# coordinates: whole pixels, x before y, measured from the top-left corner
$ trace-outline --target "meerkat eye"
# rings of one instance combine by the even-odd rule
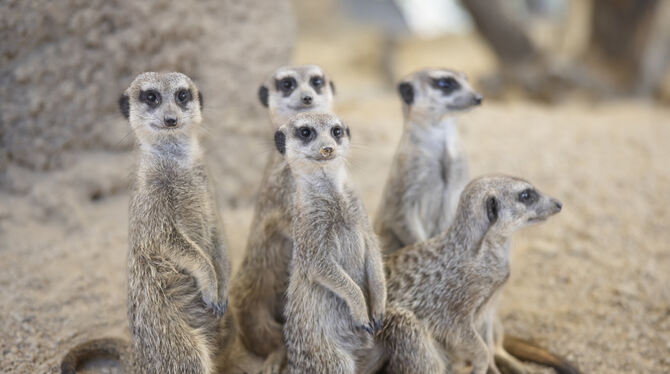
[[[320,88],[323,84],[323,80],[321,77],[315,76],[316,77],[312,77],[310,81],[311,85],[315,88]]]
[[[285,78],[280,81],[279,83],[279,87],[282,91],[286,93],[290,92],[295,88],[296,84],[296,82],[294,78]]]
[[[457,89],[460,88],[460,84],[452,77],[447,77],[445,78],[434,79],[433,82],[433,87],[440,89],[444,91],[452,91]]]
[[[298,133],[301,138],[306,139],[310,138],[312,134],[312,130],[308,127],[302,127],[298,129]]]
[[[343,135],[343,131],[341,127],[337,126],[331,130],[333,137],[338,138],[339,138]]]
[[[161,104],[161,97],[159,93],[153,90],[149,90],[147,91],[141,91],[140,94],[140,100],[144,102],[151,107],[155,107]]]
[[[527,189],[519,193],[518,198],[519,201],[527,205],[534,203],[537,200],[538,196],[537,192],[532,189]]]
[[[183,104],[188,102],[191,100],[192,96],[190,91],[185,89],[181,89],[183,90],[179,90],[176,94],[176,99],[178,103],[182,103]]]

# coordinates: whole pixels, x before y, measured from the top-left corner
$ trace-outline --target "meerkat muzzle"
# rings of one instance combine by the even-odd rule
[[[322,147],[320,150],[320,154],[324,157],[331,157],[334,152],[334,148],[332,147]]]

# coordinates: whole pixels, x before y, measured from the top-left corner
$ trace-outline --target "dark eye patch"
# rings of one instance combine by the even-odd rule
[[[139,101],[144,103],[148,105],[149,107],[153,109],[161,105],[162,99],[160,93],[155,90],[145,90],[147,91],[141,90],[139,96]]]
[[[335,140],[336,140],[337,144],[341,144],[341,139],[345,134],[345,130],[340,126],[334,126],[331,130],[331,134]]]
[[[461,88],[460,84],[455,78],[451,77],[446,77],[442,78],[435,78],[431,80],[431,86],[435,89],[441,90],[445,95],[457,90]]]
[[[280,80],[275,81],[276,85],[276,89],[281,92],[282,92],[285,97],[290,95],[291,93],[297,86],[296,80],[292,77],[287,77]]]
[[[535,203],[539,198],[539,194],[533,189],[528,188],[530,189],[526,189],[519,193],[518,198],[519,201],[524,204],[528,206],[529,206]]]
[[[303,126],[298,128],[295,130],[295,136],[303,141],[304,144],[307,144],[316,138],[317,133],[315,129],[311,127],[307,126]]]
[[[188,103],[193,99],[191,91],[188,89],[181,89],[176,92],[175,93],[175,100],[178,105],[183,109],[185,109]]]
[[[310,84],[314,89],[317,94],[321,94],[321,90],[323,86],[324,82],[323,77],[319,76],[312,76],[310,80]]]

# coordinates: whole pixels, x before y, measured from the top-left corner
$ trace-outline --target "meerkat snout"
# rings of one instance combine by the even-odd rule
[[[482,101],[483,101],[483,97],[479,94],[475,94],[473,97],[474,106],[475,105],[481,105]]]
[[[312,97],[308,95],[303,95],[302,100],[303,104],[306,105],[311,105],[312,101]]]
[[[326,146],[327,147],[322,147],[320,151],[320,154],[326,158],[330,158],[331,156],[334,152],[334,149],[335,148]]]
[[[164,122],[167,127],[176,127],[178,123],[178,121],[176,117],[174,117],[168,116],[164,118]]]

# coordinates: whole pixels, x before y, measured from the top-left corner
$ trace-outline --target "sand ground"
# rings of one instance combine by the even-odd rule
[[[508,332],[538,342],[578,365],[586,373],[670,373],[670,123],[670,110],[640,102],[583,103],[576,100],[552,107],[525,102],[486,102],[480,109],[461,115],[458,123],[469,157],[472,176],[499,171],[523,177],[565,204],[562,212],[545,223],[522,230],[514,237],[512,253],[512,275],[502,295],[500,312]],[[125,264],[127,249],[127,179],[132,167],[132,154],[99,152],[84,155],[74,168],[43,176],[12,169],[30,182],[23,196],[0,194],[0,372],[54,373],[64,352],[75,343],[109,334],[127,337],[125,310]],[[351,170],[370,213],[374,214],[402,126],[399,100],[378,75],[371,73],[374,56],[358,59],[341,52],[346,40],[334,40],[327,47],[302,37],[295,54],[295,62],[313,61],[323,65],[339,85],[337,112],[352,128]],[[396,72],[424,65],[454,66],[475,75],[490,65],[482,48],[476,63],[467,63],[474,51],[466,48],[468,59],[450,60],[449,49],[418,43],[402,45],[397,50]],[[241,204],[223,211],[233,263],[239,264],[249,228],[253,205]],[[88,372],[115,372],[114,368],[89,368]],[[269,139],[259,141],[273,152]],[[361,43],[376,43],[374,35]]]

